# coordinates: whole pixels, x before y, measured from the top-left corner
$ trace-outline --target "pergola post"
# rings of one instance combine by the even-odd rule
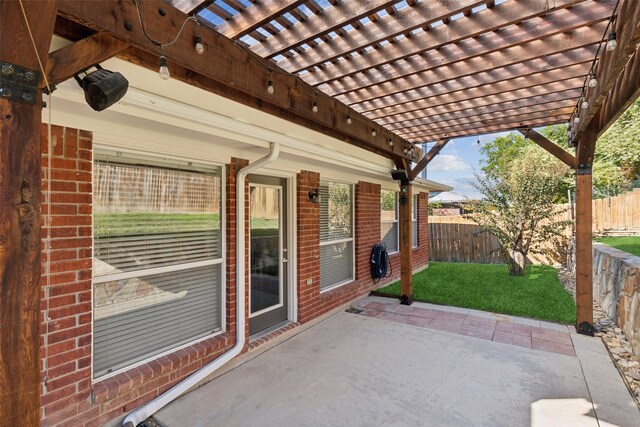
[[[401,180],[400,189],[399,206],[400,242],[401,272],[401,295],[400,299],[402,305],[411,305],[413,301],[412,278],[412,189],[411,181],[407,180]]]
[[[0,1],[0,27],[3,33],[0,42],[0,287],[0,425],[38,426],[40,422],[40,266],[41,257],[40,214],[41,188],[41,119],[42,97],[38,87],[40,72],[38,56],[45,65],[53,31],[57,8],[57,2],[24,1]],[[21,4],[30,22],[30,32],[27,27]]]
[[[592,231],[592,163],[579,163],[576,170],[576,201],[575,232],[576,266],[576,307],[577,313],[576,326],[579,333],[587,335],[593,335],[593,291],[592,278],[593,274]],[[579,143],[583,146],[595,146],[597,134],[590,132],[584,132]]]

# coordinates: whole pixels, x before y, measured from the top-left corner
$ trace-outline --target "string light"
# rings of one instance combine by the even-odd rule
[[[578,115],[580,109],[585,110],[590,107],[586,97],[587,88],[594,88],[598,85],[598,81],[596,77],[596,67],[601,57],[602,48],[609,52],[614,51],[617,47],[616,32],[614,26],[620,0],[616,0],[616,3],[614,7],[608,23],[601,38],[589,71],[585,78],[582,88],[581,94],[574,108],[570,121],[575,125],[580,122]],[[573,135],[569,128],[569,136],[570,142],[573,137]],[[605,41],[605,36],[608,34]]]
[[[161,57],[160,55],[159,66],[160,64],[159,71],[159,76],[164,80],[168,80],[170,77],[170,72],[169,72],[167,59],[163,54]]]
[[[615,50],[617,46],[616,36],[616,32],[612,31],[608,36],[608,40],[606,46],[606,51],[610,52]]]
[[[274,88],[272,80],[269,80],[267,84],[267,92],[271,95],[275,94],[274,93]]]
[[[388,139],[388,144],[389,146],[393,146],[394,144],[391,138]]]
[[[347,117],[346,121],[347,125],[351,125],[352,124],[352,120],[350,116],[351,115],[347,115]]]
[[[377,133],[376,132],[375,128],[372,128],[371,130],[371,134],[372,136],[376,136]]]
[[[314,101],[312,108],[312,112],[315,113],[319,112],[318,111],[318,106],[316,101]]]
[[[585,99],[587,98],[583,98],[581,105],[581,108],[584,109],[588,109],[589,105],[588,101]]]
[[[202,42],[202,37],[198,35],[198,36],[195,37],[195,50],[197,54],[202,55],[204,52],[204,46]]]

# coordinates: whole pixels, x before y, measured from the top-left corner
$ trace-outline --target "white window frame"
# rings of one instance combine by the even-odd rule
[[[354,234],[355,236],[355,186],[351,183],[335,180],[327,179],[320,181],[320,187],[329,183],[343,184],[349,186],[351,195],[350,199],[351,207],[350,205],[351,217],[351,236],[352,237],[328,241],[320,241],[320,247],[347,242],[352,242],[352,267],[351,269],[352,273],[351,278],[345,280],[341,282],[339,282],[324,289],[320,289],[320,294],[327,292],[352,282],[355,280],[355,272],[356,266],[355,257],[356,251]]]
[[[394,208],[395,212],[394,216],[394,220],[381,220],[381,224],[389,224],[396,223],[396,248],[392,251],[388,251],[388,254],[395,254],[400,252],[400,240],[399,235],[400,237],[399,220],[399,194],[397,191],[389,190],[384,190],[384,188],[381,192],[381,201],[382,199],[382,192],[390,192],[394,193],[395,200],[394,201]],[[382,233],[382,229],[380,236],[381,242],[383,238]]]
[[[116,157],[135,158],[159,164],[171,165],[176,168],[184,167],[187,171],[193,162],[220,168],[220,214],[221,242],[220,251],[221,255],[219,259],[194,262],[119,273],[109,275],[94,277],[92,267],[91,306],[91,331],[92,335],[91,356],[91,384],[95,384],[122,373],[203,341],[227,332],[226,313],[226,243],[226,182],[225,165],[217,162],[208,162],[204,160],[188,159],[166,154],[167,158],[160,156],[137,151],[98,145],[94,144],[93,151],[94,160],[96,152]],[[94,368],[95,352],[95,346],[93,345],[95,320],[94,293],[94,285],[108,281],[119,280],[135,277],[143,277],[148,275],[178,271],[220,264],[220,277],[221,283],[220,300],[220,329],[210,334],[192,340],[96,377]],[[94,233],[94,213],[92,208],[92,216],[91,237],[93,243]],[[94,257],[95,248],[92,242],[92,260]]]

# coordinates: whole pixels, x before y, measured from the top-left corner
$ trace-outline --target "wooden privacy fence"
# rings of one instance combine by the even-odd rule
[[[474,222],[459,215],[453,216],[429,216],[429,223],[430,261],[500,264],[505,262],[500,251],[497,238],[492,233],[481,233],[482,227]],[[556,264],[565,261],[566,255],[564,246],[558,238],[547,244],[548,255],[535,254],[529,253],[527,259],[531,264]],[[568,212],[563,215],[568,216]]]
[[[598,233],[609,230],[640,230],[640,188],[633,191],[627,192],[614,197],[599,199],[593,201],[593,232]]]
[[[489,233],[480,233],[481,227],[472,221],[459,215],[450,216],[429,216],[430,244],[430,260],[448,262],[489,263],[504,263],[500,252],[497,238]],[[610,230],[640,230],[640,190],[637,189],[617,196],[593,201],[593,232],[598,233]],[[559,240],[548,242],[549,255],[529,254],[528,261],[535,264],[552,264],[565,261],[565,249]],[[569,210],[561,214],[560,220],[569,219]]]
[[[497,237],[489,233],[480,233],[481,228],[478,224],[459,215],[453,216],[429,216],[429,240],[430,244],[429,251],[431,261],[478,263],[487,263],[496,264],[504,262],[500,253]]]

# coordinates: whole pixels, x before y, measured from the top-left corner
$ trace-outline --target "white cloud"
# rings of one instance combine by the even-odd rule
[[[471,165],[463,161],[459,156],[451,154],[440,154],[434,158],[433,163],[427,167],[430,172],[455,171],[456,170],[468,170],[472,168]]]

